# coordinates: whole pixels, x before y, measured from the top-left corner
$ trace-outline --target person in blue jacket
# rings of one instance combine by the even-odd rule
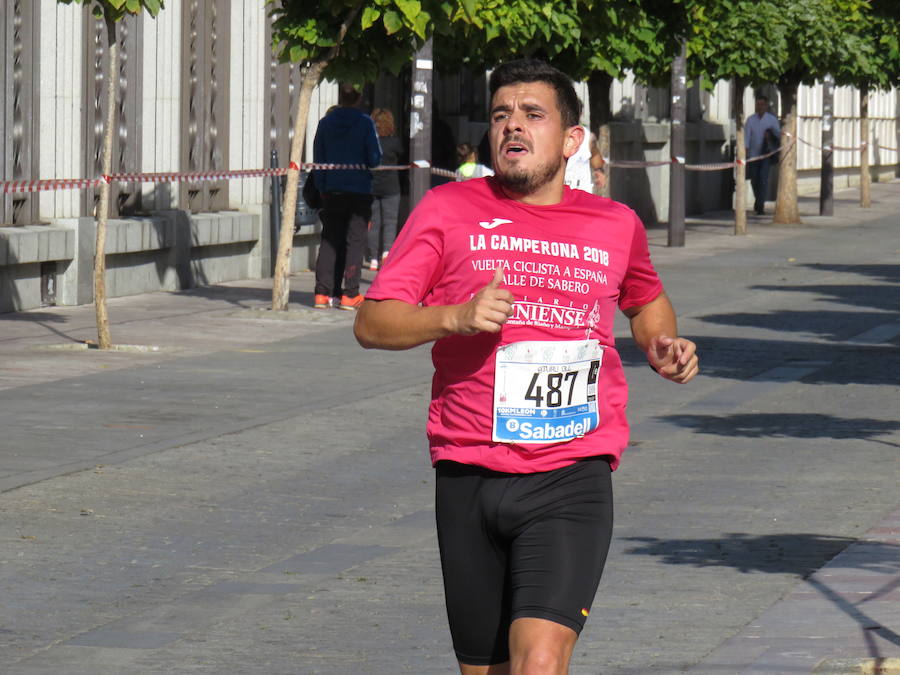
[[[372,212],[372,175],[368,168],[318,170],[314,172],[315,185],[321,193],[323,206],[320,215],[323,227],[317,260],[314,307],[327,308],[335,305],[344,310],[355,310],[364,301],[359,288],[368,227]],[[314,138],[313,153],[315,163],[348,164],[371,168],[380,164],[382,153],[373,120],[358,108],[362,94],[350,85],[340,85],[338,105],[320,121]]]

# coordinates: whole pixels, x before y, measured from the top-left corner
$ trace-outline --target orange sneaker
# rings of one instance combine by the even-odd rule
[[[332,307],[332,300],[330,296],[321,294],[316,294],[314,297],[314,308],[320,309],[324,309]]]
[[[343,310],[353,311],[357,309],[362,303],[365,297],[361,294],[356,295],[358,296],[350,297],[345,295],[341,297],[339,308]]]

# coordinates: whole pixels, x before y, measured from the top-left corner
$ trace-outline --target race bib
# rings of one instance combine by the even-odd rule
[[[587,434],[598,427],[597,385],[603,350],[597,340],[576,341],[523,341],[501,347],[497,350],[494,389],[492,438],[494,442],[525,444],[543,444],[569,441]]]

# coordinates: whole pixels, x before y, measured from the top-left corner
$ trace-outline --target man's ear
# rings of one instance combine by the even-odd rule
[[[585,135],[583,126],[578,125],[567,129],[565,134],[563,153],[566,160],[575,154],[583,141]]]

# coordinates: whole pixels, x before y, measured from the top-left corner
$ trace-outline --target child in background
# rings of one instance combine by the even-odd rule
[[[493,175],[493,171],[489,168],[482,164],[478,163],[477,156],[477,149],[472,145],[468,143],[462,143],[457,146],[457,156],[459,165],[457,170],[460,180],[465,180]]]

